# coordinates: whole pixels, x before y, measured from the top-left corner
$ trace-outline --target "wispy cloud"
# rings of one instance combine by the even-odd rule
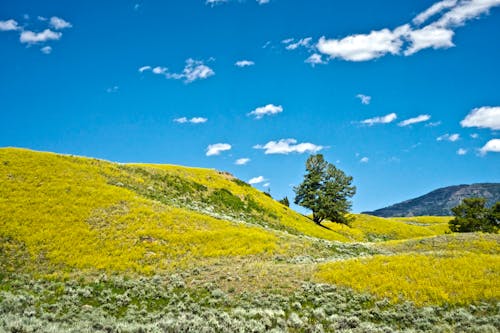
[[[73,25],[69,22],[61,18],[54,16],[50,18],[49,25],[53,28],[57,30],[60,30],[73,27],[71,26]]]
[[[235,66],[242,68],[245,67],[254,66],[255,64],[255,62],[248,60],[240,60],[235,63]]]
[[[369,162],[369,158],[368,157],[364,157],[360,159],[360,162],[363,163],[368,163]]]
[[[291,139],[282,139],[278,141],[270,141],[264,145],[256,145],[252,148],[257,149],[261,149],[265,151],[265,154],[279,154],[300,153],[298,154],[307,153],[315,153],[325,148],[324,146],[317,145],[310,143],[297,143],[297,140],[289,138]]]
[[[356,97],[359,98],[362,104],[366,105],[370,104],[372,97],[367,95],[361,94],[357,94]]]
[[[208,119],[203,117],[194,117],[189,119],[186,117],[181,117],[173,120],[175,122],[183,124],[184,123],[188,123],[197,124],[204,123],[208,121]]]
[[[52,51],[52,47],[50,46],[45,46],[41,48],[40,51],[45,54],[50,54]]]
[[[223,4],[234,0],[206,0],[205,3],[206,5],[210,5],[213,6]],[[269,0],[256,0],[257,4],[262,5],[267,4],[271,1]],[[238,1],[241,2],[243,1]]]
[[[237,165],[246,165],[249,161],[250,163],[250,158],[240,158],[235,161],[236,166]]]
[[[500,107],[494,107],[486,106],[484,107],[476,108],[471,111],[460,123],[462,127],[468,127],[489,128],[495,130],[500,130]]]
[[[322,64],[326,64],[327,62],[323,60],[322,55],[321,55],[317,53],[314,53],[312,54],[303,62],[307,63],[312,64],[310,65],[314,67],[316,65]]]
[[[117,85],[110,87],[106,89],[106,92],[109,93],[115,93],[119,91],[119,86],[115,86]]]
[[[459,148],[457,151],[457,155],[462,155],[460,156],[465,155],[467,154],[467,150],[463,148]]]
[[[489,152],[500,152],[500,139],[490,139],[480,150],[480,154],[483,155],[487,154]]]
[[[217,144],[212,144],[208,146],[206,152],[206,156],[211,156],[220,155],[221,152],[230,150],[233,147],[229,144],[225,143],[215,143]]]
[[[295,50],[300,47],[310,48],[311,46],[312,37],[306,37],[308,38],[303,38],[298,40],[295,42],[294,43],[294,39],[288,39],[283,41],[284,44],[287,44],[286,49],[289,50]]]
[[[213,69],[208,66],[202,61],[189,58],[186,60],[186,64],[182,72],[178,73],[170,72],[167,67],[159,66],[153,67],[149,65],[142,66],[137,70],[142,73],[150,70],[153,74],[162,75],[168,79],[182,80],[186,83],[191,83],[197,80],[204,80],[216,74]]]
[[[255,116],[255,119],[260,119],[267,115],[272,115],[277,114],[283,112],[283,108],[281,105],[267,104],[267,105],[260,107],[257,108],[249,113],[247,114],[250,115]]]
[[[247,182],[251,185],[258,184],[263,182],[267,180],[262,176],[259,176],[257,177],[252,178]]]
[[[385,124],[393,122],[396,118],[397,120],[397,114],[395,113],[391,113],[384,116],[376,117],[375,117],[363,120],[363,121],[360,122],[365,125],[371,126],[375,124]]]
[[[16,31],[21,29],[21,28],[18,24],[18,22],[13,19],[11,19],[4,21],[0,21],[0,31]]]
[[[440,141],[447,141],[454,142],[460,139],[460,135],[456,133],[454,134],[445,134],[440,136],[435,140]]]
[[[428,121],[431,117],[430,115],[426,114],[422,115],[420,115],[416,117],[407,119],[403,121],[402,121],[397,125],[403,127],[418,123],[424,122]]]

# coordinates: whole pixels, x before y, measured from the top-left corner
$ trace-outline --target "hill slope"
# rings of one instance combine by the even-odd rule
[[[370,212],[365,212],[365,214],[383,217],[400,217],[423,216],[452,216],[451,209],[460,203],[464,198],[475,197],[483,197],[488,200],[487,204],[490,206],[500,199],[500,183],[479,183],[477,184],[452,186],[438,189],[417,198],[412,199]]]

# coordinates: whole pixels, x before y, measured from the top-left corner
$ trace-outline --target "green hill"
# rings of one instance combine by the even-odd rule
[[[499,235],[448,235],[447,217],[385,218],[355,214],[352,228],[327,221],[320,226],[229,174],[214,170],[167,165],[121,164],[94,159],[38,152],[14,148],[1,148],[0,153],[0,332],[64,331],[133,332],[206,332],[322,331],[383,331],[413,329],[424,331],[434,327],[468,330],[464,325],[496,330],[499,294],[496,284],[500,276]],[[419,288],[413,288],[411,281],[418,281]],[[404,322],[397,318],[411,314]],[[472,279],[474,284],[462,289]],[[428,306],[437,309],[429,313]]]

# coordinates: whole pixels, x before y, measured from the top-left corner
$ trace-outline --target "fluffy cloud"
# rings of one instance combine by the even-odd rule
[[[50,46],[46,46],[44,47],[43,47],[39,50],[43,53],[46,54],[50,54],[52,51],[52,47]]]
[[[248,60],[240,60],[235,63],[235,66],[242,68],[243,67],[247,67],[255,65],[256,64],[252,61]]]
[[[404,55],[408,56],[413,54],[423,49],[430,48],[436,49],[445,48],[449,48],[454,46],[452,39],[454,35],[454,31],[449,29],[443,28],[434,25],[430,25],[421,29],[415,30],[410,31],[406,36],[408,41],[410,42],[410,46],[404,51]]]
[[[366,125],[371,126],[375,124],[385,124],[393,122],[396,118],[397,120],[397,114],[395,113],[391,113],[384,116],[371,118],[361,121],[361,123]]]
[[[410,28],[405,25],[394,30],[384,29],[377,31],[373,31],[368,34],[356,34],[340,39],[328,39],[321,37],[316,45],[318,51],[333,58],[339,58],[351,61],[365,61],[374,59],[382,56],[388,53],[393,54],[398,54],[403,43],[401,38]]]
[[[194,117],[190,119],[189,119],[185,117],[182,117],[174,119],[174,122],[181,123],[187,123],[198,124],[207,122],[208,119],[203,117]]]
[[[250,159],[248,158],[240,158],[236,160],[235,163],[237,165],[246,165],[249,161],[250,163]]]
[[[221,152],[230,150],[233,147],[229,144],[225,143],[218,143],[210,145],[207,147],[206,156],[209,156],[220,155]]]
[[[402,121],[397,125],[402,127],[411,125],[417,123],[428,121],[431,117],[431,116],[426,114],[424,115],[420,115],[416,117],[407,119],[403,121]]]
[[[500,152],[500,139],[493,139],[489,141],[480,149],[480,154],[484,155],[488,153],[489,152]]]
[[[58,40],[62,37],[62,33],[58,32],[55,32],[49,29],[46,29],[42,32],[36,33],[32,31],[23,31],[20,36],[20,42],[23,43],[31,44],[40,43],[46,42],[52,40]]]
[[[290,39],[283,41],[288,49],[295,49],[302,46],[312,49],[333,59],[337,58],[349,61],[367,61],[381,57],[388,54],[409,56],[428,48],[439,49],[453,47],[454,28],[464,24],[468,21],[488,12],[492,8],[500,5],[500,0],[441,0],[416,16],[411,23],[404,24],[394,29],[386,28],[379,30],[375,30],[365,34],[354,34],[341,38],[328,39],[323,35],[314,46],[310,46],[310,40],[302,39],[295,43]],[[422,28],[420,25],[439,14],[442,15]]]
[[[360,162],[363,163],[368,163],[369,162],[369,158],[368,157],[364,157],[360,159]]]
[[[158,75],[161,74],[165,74],[167,72],[168,68],[159,66],[155,67],[152,70],[153,73]]]
[[[323,60],[322,56],[321,55],[317,53],[314,53],[308,57],[304,62],[307,63],[311,64],[314,68],[315,65],[322,64],[326,64],[327,62]]]
[[[55,29],[57,30],[61,30],[67,28],[71,28],[72,26],[72,24],[59,17],[54,16],[50,18],[49,25]]]
[[[10,19],[5,21],[0,21],[0,31],[14,31],[19,30],[22,28],[18,26],[18,22],[12,19]]]
[[[495,130],[500,130],[500,107],[491,107],[487,106],[473,109],[460,123],[462,127],[470,127],[489,128]]]
[[[465,155],[467,154],[467,150],[462,148],[461,148],[457,150],[457,154],[460,155]]]
[[[256,108],[256,109],[252,111],[247,115],[251,115],[255,116],[255,119],[260,119],[267,115],[272,115],[277,114],[283,112],[283,107],[280,105],[269,104],[264,106]]]
[[[356,97],[359,98],[362,104],[366,105],[370,104],[371,100],[371,98],[373,97],[362,94],[357,94]]]
[[[293,139],[282,139],[278,141],[271,141],[262,146],[263,145],[257,145],[253,147],[256,149],[261,149],[265,150],[265,154],[275,154],[304,153],[315,153],[325,148],[323,146],[317,145],[310,143],[298,143],[297,145],[297,140]]]
[[[264,182],[265,181],[267,180],[262,176],[260,176],[252,178],[247,182],[252,185]]]
[[[445,134],[441,136],[440,136],[435,140],[440,141],[447,141],[454,142],[460,139],[460,135],[456,133],[454,134]]]

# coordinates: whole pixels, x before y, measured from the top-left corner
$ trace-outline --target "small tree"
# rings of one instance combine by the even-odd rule
[[[278,201],[279,202],[284,205],[288,207],[289,207],[289,200],[287,196],[284,197],[284,198]]]
[[[490,210],[486,206],[486,199],[482,198],[464,198],[462,203],[451,209],[455,217],[455,218],[449,222],[450,230],[454,232],[473,232],[477,231],[488,232],[497,232],[499,228],[499,222],[500,202],[497,202]]]
[[[332,164],[325,161],[322,154],[310,155],[306,163],[306,172],[303,182],[298,186],[294,188],[296,195],[294,203],[309,209],[313,212],[313,221],[319,225],[325,218],[335,222],[349,225],[349,220],[346,215],[352,206],[349,200],[356,192],[356,188],[351,185],[353,178],[345,174],[342,170],[338,169]]]

